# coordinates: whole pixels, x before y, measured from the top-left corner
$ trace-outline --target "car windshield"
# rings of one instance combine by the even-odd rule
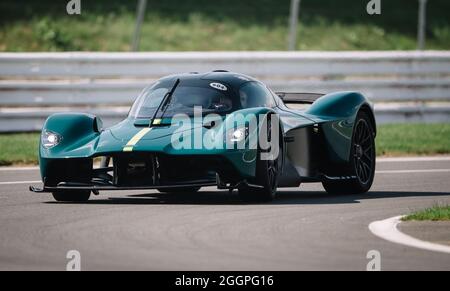
[[[232,99],[222,91],[210,87],[195,85],[187,85],[182,82],[173,93],[171,101],[166,110],[164,116],[171,117],[177,114],[182,114],[193,115],[194,111],[194,107],[201,107],[204,114],[211,113],[225,114],[230,112],[233,107]],[[152,117],[165,96],[171,88],[170,84],[163,84],[165,85],[156,84],[144,90],[134,103],[130,111],[130,116],[134,118],[150,118]]]

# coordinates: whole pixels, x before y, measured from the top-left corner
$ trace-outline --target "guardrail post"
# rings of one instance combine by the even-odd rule
[[[418,28],[418,34],[417,49],[419,50],[423,50],[425,49],[426,27],[426,8],[427,0],[419,0],[419,7]]]
[[[290,16],[289,27],[288,48],[288,50],[292,50],[290,51],[296,50],[297,38],[297,34],[298,22],[300,6],[300,0],[291,0]]]
[[[132,51],[138,51],[139,49],[140,40],[141,34],[141,29],[145,14],[146,7],[147,3],[147,0],[138,0],[137,17],[135,30],[133,38],[132,49]]]

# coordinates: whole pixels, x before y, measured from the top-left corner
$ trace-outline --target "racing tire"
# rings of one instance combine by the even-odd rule
[[[368,192],[372,185],[375,174],[375,160],[376,156],[375,147],[375,134],[372,122],[367,113],[361,110],[356,117],[355,128],[353,132],[351,148],[348,175],[356,178],[347,180],[325,181],[322,182],[323,186],[328,193],[333,194],[360,194]]]
[[[61,190],[63,191],[53,192],[52,194],[54,199],[59,202],[86,202],[90,199],[91,191],[89,190],[82,190],[78,191],[70,190]]]
[[[282,166],[282,148],[279,141],[276,146],[280,147],[276,158],[266,160],[262,160],[261,157],[262,152],[270,153],[271,147],[264,151],[259,147],[258,148],[256,167],[256,175],[254,179],[249,180],[250,183],[259,186],[258,188],[249,186],[238,187],[238,193],[241,200],[252,203],[265,202],[270,202],[275,198],[277,190],[279,178]],[[272,142],[271,133],[271,119],[267,118],[267,134],[269,142]]]

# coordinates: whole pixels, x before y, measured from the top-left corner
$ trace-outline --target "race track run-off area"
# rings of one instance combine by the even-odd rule
[[[203,188],[201,192],[193,194],[161,194],[153,190],[104,192],[92,197],[88,203],[68,204],[54,202],[51,194],[36,194],[28,191],[28,185],[39,185],[39,172],[37,168],[0,168],[0,270],[65,270],[68,260],[65,255],[71,250],[76,250],[81,254],[81,270],[360,270],[364,271],[370,260],[365,257],[373,249],[381,254],[381,270],[450,270],[450,254],[425,250],[388,241],[374,235],[368,227],[372,222],[410,213],[430,206],[450,204],[450,157],[427,158],[379,159],[374,185],[369,193],[362,195],[328,195],[319,184],[304,184],[299,188],[279,189],[278,197],[269,204],[247,204],[240,202],[236,193],[230,194],[226,191],[218,191],[215,187]]]

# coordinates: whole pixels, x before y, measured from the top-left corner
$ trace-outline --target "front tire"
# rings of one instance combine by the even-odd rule
[[[52,194],[55,200],[59,202],[85,202],[89,200],[91,194],[91,190],[82,190],[78,191],[70,190],[66,190],[62,191],[54,192]]]
[[[370,119],[367,113],[362,111],[358,113],[356,120],[352,139],[350,161],[349,166],[348,175],[355,178],[348,180],[326,181],[322,183],[326,191],[331,194],[360,194],[368,192],[373,183],[375,172],[375,159],[376,155],[375,148],[375,132]]]
[[[260,186],[262,188],[250,187],[246,186],[238,188],[238,193],[241,199],[246,202],[267,202],[271,201],[275,198],[277,190],[279,177],[282,166],[282,148],[280,145],[280,141],[272,139],[271,124],[271,119],[270,116],[267,120],[267,134],[268,140],[271,144],[270,148],[264,152],[268,154],[272,150],[273,146],[278,146],[278,154],[270,159],[266,160],[261,159],[262,150],[259,147],[258,151],[256,165],[256,177],[248,182]]]

